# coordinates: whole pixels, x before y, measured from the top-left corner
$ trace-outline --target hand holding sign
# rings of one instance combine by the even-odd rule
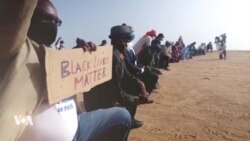
[[[97,47],[96,46],[93,42],[86,42],[85,40],[78,38],[76,39],[76,43],[77,45],[73,48],[81,48],[85,51],[96,51]]]
[[[103,47],[99,48],[94,52],[82,52],[82,49],[67,49],[59,51],[49,48],[45,48],[46,54],[45,64],[46,72],[46,78],[48,94],[49,102],[51,104],[55,103],[72,96],[78,93],[89,91],[93,87],[111,79],[112,75],[112,52],[113,50],[111,46],[107,47]],[[83,41],[80,45],[84,45]]]

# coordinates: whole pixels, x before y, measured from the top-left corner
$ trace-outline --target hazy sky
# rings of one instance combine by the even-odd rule
[[[95,42],[97,45],[104,39],[110,42],[108,36],[110,32],[110,28],[115,25],[119,25],[125,23],[134,27],[136,37],[134,41],[135,42],[149,30],[154,29],[159,33],[163,33],[165,36],[164,43],[165,40],[176,41],[181,34],[186,45],[194,41],[198,44],[202,42],[214,41],[214,37],[226,32],[227,36],[227,43],[228,49],[237,50],[250,50],[250,0],[52,0],[58,11],[58,16],[62,19],[63,23],[59,30],[58,36],[62,36],[65,41],[67,47],[71,47],[75,45],[75,41],[76,37],[80,37],[86,40]]]

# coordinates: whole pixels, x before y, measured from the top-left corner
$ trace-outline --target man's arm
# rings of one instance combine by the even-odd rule
[[[114,80],[116,88],[119,92],[118,97],[118,101],[121,102],[127,101],[128,102],[132,102],[132,103],[136,102],[137,98],[137,97],[127,93],[123,90],[121,86],[121,82],[120,78],[122,75],[122,73],[127,73],[122,71],[125,71],[121,69],[124,69],[120,67],[119,63],[121,63],[118,58],[118,56],[114,55],[113,56],[113,76],[112,76]]]
[[[142,67],[140,67],[133,63],[131,58],[130,57],[130,51],[126,51],[125,54],[125,61],[126,65],[129,70],[129,72],[130,70],[132,74],[138,74],[142,73]]]
[[[0,5],[0,57],[0,61],[12,56],[16,55],[27,37],[27,33],[29,28],[31,19],[35,8],[37,3],[37,0],[1,0]]]
[[[152,40],[151,38],[147,36],[147,38],[145,40],[145,44],[147,47],[151,46]]]

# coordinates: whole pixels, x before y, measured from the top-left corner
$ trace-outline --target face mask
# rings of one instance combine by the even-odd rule
[[[37,22],[33,22],[33,24],[31,24],[28,34],[28,37],[35,41],[39,44],[46,44],[44,45],[49,46],[55,41],[57,33],[57,25],[54,23],[47,23]]]

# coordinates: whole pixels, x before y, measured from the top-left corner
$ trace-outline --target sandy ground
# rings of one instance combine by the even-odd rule
[[[204,56],[196,57],[194,59],[174,64],[171,64],[171,71],[162,70],[163,74],[160,79],[161,87],[152,94],[153,104],[143,105],[139,105],[136,118],[145,122],[142,128],[132,130],[129,137],[129,141],[212,141],[250,141],[250,52],[228,52],[228,57],[226,61],[218,59],[218,53],[208,54]]]

